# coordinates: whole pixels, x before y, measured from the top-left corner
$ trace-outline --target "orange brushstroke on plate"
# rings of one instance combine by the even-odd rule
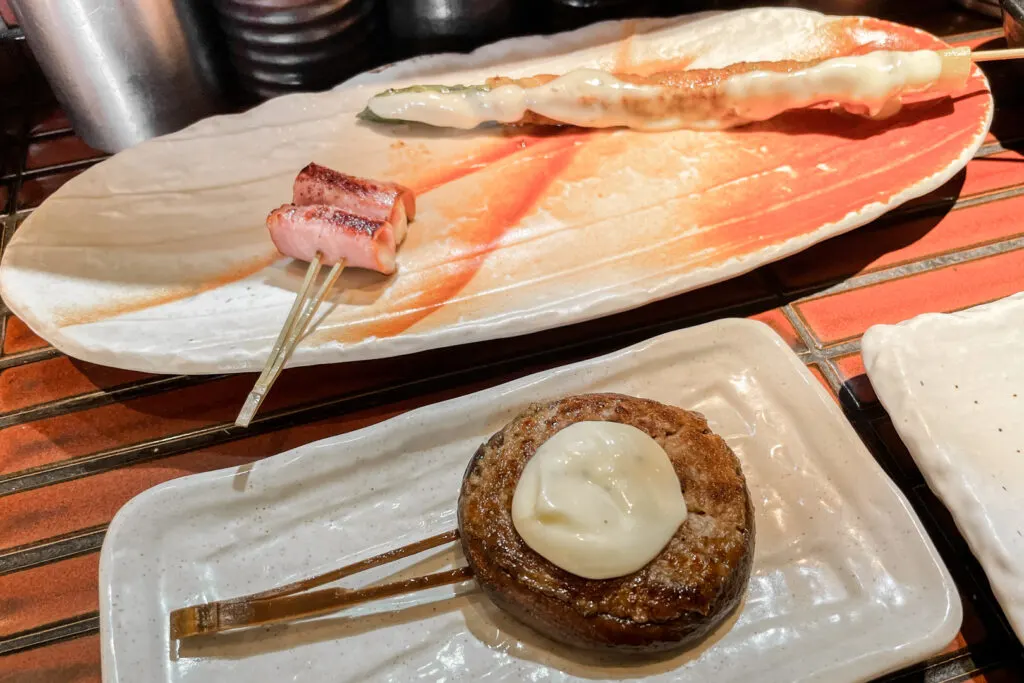
[[[178,287],[170,290],[163,294],[143,297],[132,301],[119,301],[106,306],[102,306],[86,311],[71,309],[57,313],[58,324],[62,327],[99,322],[103,320],[175,302],[195,296],[244,279],[257,273],[281,258],[281,254],[275,253],[253,259],[237,266],[207,282],[186,287]]]
[[[909,102],[904,111],[889,121],[852,120],[819,110],[794,111],[758,127],[768,131],[790,128],[815,132],[811,135],[782,137],[769,147],[770,154],[751,167],[731,169],[744,181],[721,188],[709,188],[701,195],[705,201],[687,207],[687,218],[701,226],[698,233],[678,239],[670,239],[658,259],[664,262],[666,269],[712,267],[760,249],[771,247],[812,232],[871,202],[888,202],[916,181],[941,172],[964,147],[964,137],[976,134],[988,102],[978,81],[971,90],[954,98]],[[827,149],[831,159],[840,159],[843,166],[822,169],[820,154]],[[917,125],[937,116],[930,127]],[[775,166],[776,173],[763,172]]]
[[[400,174],[395,181],[413,189],[417,195],[422,195],[441,186],[477,172],[509,156],[522,151],[544,138],[530,135],[514,135],[481,146],[473,153],[461,159],[442,165],[432,167],[416,172],[409,177]]]
[[[623,36],[619,41],[616,48],[614,60],[614,71],[624,71],[632,65],[632,54],[633,40],[636,33],[636,24],[635,20],[626,20],[623,25]]]
[[[383,318],[366,323],[347,326],[341,330],[340,341],[353,342],[369,336],[388,337],[402,333],[456,296],[471,281],[489,254],[497,248],[503,235],[536,207],[550,186],[568,166],[580,148],[591,135],[584,133],[568,133],[534,141],[529,155],[511,157],[505,163],[493,165],[480,198],[464,197],[459,206],[452,209],[460,220],[458,231],[453,237],[464,245],[457,256],[426,276],[427,280],[420,283],[415,293],[404,299]]]

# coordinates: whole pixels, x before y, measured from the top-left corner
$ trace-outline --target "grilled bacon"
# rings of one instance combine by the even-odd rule
[[[266,221],[272,241],[282,254],[299,260],[312,261],[319,250],[324,264],[332,265],[344,260],[348,267],[366,268],[387,274],[394,273],[397,247],[405,240],[408,221],[415,217],[415,194],[401,185],[351,176],[311,162],[296,177],[293,187],[293,202],[272,211]]]
[[[370,269],[387,274],[394,273],[397,243],[395,227],[388,220],[377,220],[348,213],[337,207],[321,204],[302,206],[288,204],[272,211],[268,217],[267,224],[272,241],[282,254],[304,261],[312,261],[319,250],[323,255],[322,262],[329,265],[345,260],[346,266]],[[405,228],[403,220],[402,234]]]
[[[396,230],[401,226],[402,233],[395,236],[399,244],[403,241],[405,224],[415,219],[415,197],[413,191],[398,184],[354,177],[311,162],[297,175],[293,188],[293,204],[300,205],[327,204],[352,214],[370,219],[389,221]]]

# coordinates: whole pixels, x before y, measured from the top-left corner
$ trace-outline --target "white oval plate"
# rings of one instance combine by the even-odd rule
[[[926,314],[893,326],[870,327],[861,341],[866,371],[880,400],[892,418],[893,424],[934,493],[945,503],[988,576],[992,588],[1020,640],[1024,643],[1024,357],[1024,293],[952,314]]]
[[[874,461],[835,403],[781,339],[763,323],[727,320],[668,334],[612,354],[413,411],[369,428],[314,443],[241,468],[191,476],[158,486],[133,499],[115,516],[102,547],[100,573],[102,669],[106,683],[224,681],[255,683],[371,681],[537,681],[634,680],[736,683],[858,682],[914,663],[950,644],[961,623],[961,605],[955,586],[905,498]],[[185,646],[172,659],[167,618],[170,610],[190,603],[238,596],[318,573],[454,527],[457,496],[464,469],[477,446],[531,402],[595,391],[615,391],[702,411],[740,457],[756,511],[756,545],[753,571],[742,608],[719,633],[690,653],[637,667],[579,655],[552,644],[501,614],[469,581],[302,623],[230,634]],[[459,551],[449,550],[371,572],[346,585],[433,571],[462,561]]]
[[[835,18],[796,9],[762,9],[668,20],[605,23],[567,34],[504,41],[473,53],[420,58],[359,77],[328,93],[284,96],[242,115],[217,117],[119,154],[67,183],[27,219],[3,253],[0,290],[8,306],[38,334],[69,355],[101,364],[150,372],[205,373],[255,370],[262,366],[299,287],[305,267],[278,256],[263,224],[268,211],[290,200],[292,180],[310,160],[354,174],[397,180],[419,191],[419,215],[399,256],[399,273],[392,279],[361,270],[346,273],[324,317],[289,361],[293,366],[381,357],[526,333],[611,314],[735,276],[868,222],[887,210],[938,187],[961,169],[981,144],[991,121],[992,103],[985,78],[977,68],[964,94],[909,104],[895,120],[875,122],[816,109],[793,112],[766,123],[726,132],[565,131],[540,137],[516,130],[443,131],[420,126],[367,124],[355,118],[370,96],[384,88],[418,82],[479,82],[497,73],[519,76],[586,66],[641,72],[664,68],[724,66],[739,61],[830,56],[875,46],[904,49],[944,45],[924,32],[874,19]]]

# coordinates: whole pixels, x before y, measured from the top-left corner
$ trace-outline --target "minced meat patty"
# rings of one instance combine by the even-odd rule
[[[459,527],[464,551],[480,586],[495,603],[531,627],[557,641],[585,649],[646,652],[691,646],[709,634],[737,606],[749,579],[754,547],[754,512],[739,461],[723,439],[711,431],[702,415],[649,400],[614,394],[590,394],[532,405],[477,450],[465,473],[458,506]],[[586,579],[561,569],[530,549],[515,530],[511,513],[512,501],[522,470],[541,444],[560,430],[579,421],[610,421],[631,425],[650,435],[666,451],[680,480],[688,510],[687,518],[661,553],[642,569],[626,576],[601,580]]]

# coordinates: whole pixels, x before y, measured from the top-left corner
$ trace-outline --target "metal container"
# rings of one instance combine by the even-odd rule
[[[555,30],[567,30],[601,21],[657,15],[660,9],[658,0],[543,0],[549,6],[550,27]],[[689,11],[693,9],[687,6],[687,10],[678,11]]]
[[[1004,29],[1008,45],[1012,47],[1024,47],[1024,0],[1002,0],[1003,20]]]
[[[964,8],[984,14],[991,17],[1000,18],[1000,11],[999,0],[957,0],[957,3]]]
[[[399,51],[404,55],[431,52],[466,50],[508,35],[514,31],[516,20],[514,5],[523,0],[387,0],[389,25]]]
[[[251,99],[263,99],[291,92],[324,90],[355,74],[377,65],[382,57],[381,22],[376,0],[217,0],[215,4],[240,86]]]
[[[204,0],[11,0],[29,46],[79,136],[96,149],[115,152],[161,134],[175,131],[205,116],[223,111],[226,107],[221,88],[216,36],[209,33],[213,25]]]

